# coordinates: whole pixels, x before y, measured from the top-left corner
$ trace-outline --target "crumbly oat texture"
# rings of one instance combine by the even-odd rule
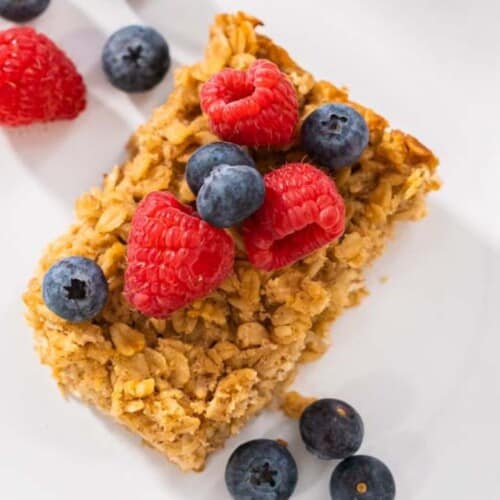
[[[170,190],[186,203],[194,199],[183,177],[187,159],[198,146],[218,139],[208,129],[207,118],[200,113],[199,86],[222,67],[246,68],[258,57],[272,60],[289,76],[298,94],[301,119],[324,102],[349,102],[346,91],[324,81],[317,81],[292,61],[286,52],[254,29],[261,23],[247,14],[217,15],[203,62],[177,70],[174,92],[130,140],[128,162],[112,169],[102,186],[82,195],[76,203],[77,222],[47,249],[25,295],[28,322],[34,328],[36,347],[43,363],[49,365],[62,390],[102,410],[137,434],[185,470],[202,470],[208,454],[219,447],[277,395],[293,377],[298,363],[315,360],[326,351],[330,323],[347,307],[357,304],[366,293],[362,271],[382,251],[395,221],[417,219],[425,215],[424,194],[439,187],[435,174],[437,161],[433,154],[413,137],[389,128],[386,119],[355,103],[350,103],[365,116],[370,129],[370,143],[358,164],[340,170],[334,177],[347,206],[347,231],[342,239],[287,268],[271,273],[258,271],[247,262],[239,233],[233,231],[238,251],[233,275],[214,293],[173,314],[169,320],[150,319],[130,309],[122,295],[127,236],[136,204],[152,190]],[[42,276],[56,260],[71,255],[82,255],[96,260],[108,279],[110,296],[107,306],[95,321],[83,324],[71,324],[54,315],[43,303],[41,291]],[[305,155],[296,145],[287,151],[252,151],[262,172],[286,163],[304,160]]]
[[[285,414],[289,417],[296,420],[300,419],[303,412],[308,406],[317,400],[316,398],[312,397],[306,397],[295,391],[284,393],[281,403],[280,407]]]

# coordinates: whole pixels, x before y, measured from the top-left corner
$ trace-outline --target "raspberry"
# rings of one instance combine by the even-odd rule
[[[253,147],[270,146],[285,146],[291,142],[298,119],[298,102],[294,88],[284,73],[273,63],[267,60],[256,60],[247,71],[225,69],[215,75],[202,86],[200,94],[202,110],[208,115],[211,127],[214,133],[224,140]]]
[[[0,33],[0,124],[12,126],[26,125],[36,122],[47,122],[62,119],[74,119],[85,107],[85,88],[82,77],[77,71],[72,61],[48,38],[29,27],[11,28]]]
[[[195,211],[188,206],[181,204],[172,194],[165,192],[152,192],[138,206],[132,221],[132,225],[128,240],[127,261],[124,293],[130,304],[145,315],[161,318],[216,289],[232,271],[235,253],[233,239],[224,231],[213,227],[199,218]]]
[[[337,190],[334,181],[324,173],[310,164],[302,163],[295,163],[286,165],[267,174],[264,179],[266,190],[265,200],[261,208],[243,224],[243,235],[249,261],[257,268],[269,271],[290,265],[323,246],[340,237],[345,230],[345,207],[343,199]]]

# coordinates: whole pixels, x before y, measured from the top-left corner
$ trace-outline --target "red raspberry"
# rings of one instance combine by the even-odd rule
[[[145,315],[156,317],[163,317],[216,289],[232,271],[235,253],[233,240],[225,231],[213,227],[199,218],[195,211],[188,206],[181,204],[172,194],[165,192],[152,192],[138,206],[132,221],[132,225],[128,240],[124,293],[130,304]]]
[[[62,119],[74,119],[85,107],[85,88],[82,77],[77,71],[72,61],[48,38],[29,27],[19,27],[0,32],[0,124],[12,126],[26,125],[36,122],[46,122]]]
[[[221,139],[243,145],[256,147],[263,146],[284,146],[290,143],[298,120],[298,102],[294,88],[284,73],[273,63],[267,60],[256,60],[247,71],[225,69],[215,75],[202,86],[200,94],[202,110],[208,115],[212,129]]]
[[[295,163],[286,165],[269,173],[265,177],[266,194],[264,204],[243,225],[243,236],[249,260],[255,267],[269,271],[290,265],[323,246],[340,237],[345,230],[345,204],[332,179],[320,170],[309,164],[303,163]]]

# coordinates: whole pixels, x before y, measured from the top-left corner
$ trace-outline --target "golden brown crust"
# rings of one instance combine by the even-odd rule
[[[346,91],[326,82],[316,82],[311,75],[297,66],[283,49],[255,31],[260,21],[241,12],[235,15],[218,15],[212,28],[204,62],[177,70],[174,89],[166,104],[156,110],[148,123],[140,127],[129,143],[130,159],[107,175],[102,186],[84,194],[76,203],[77,222],[47,249],[25,295],[28,321],[34,329],[36,346],[42,362],[49,365],[62,390],[102,409],[186,470],[201,470],[209,453],[222,445],[227,437],[237,432],[248,419],[265,407],[294,374],[297,363],[317,359],[326,349],[329,324],[347,307],[357,304],[365,294],[362,270],[382,251],[395,220],[420,218],[425,214],[424,195],[440,185],[434,174],[438,162],[430,151],[409,135],[388,129],[386,120],[358,104],[352,103],[365,117],[372,133],[370,143],[359,164],[336,173],[336,181],[346,201],[348,222],[346,234],[339,243],[320,250],[294,266],[272,273],[259,272],[248,265],[238,233],[233,231],[238,250],[234,273],[214,294],[174,313],[169,320],[149,319],[129,309],[122,295],[127,237],[136,203],[151,191],[168,189],[187,202],[194,200],[183,177],[185,163],[196,147],[215,140],[199,107],[198,92],[200,84],[225,66],[245,69],[256,57],[271,59],[287,73],[298,92],[302,119],[321,103],[349,100]],[[67,323],[46,309],[41,296],[41,281],[45,272],[56,260],[69,255],[83,255],[97,260],[109,281],[110,295],[109,303],[95,322],[78,325]],[[297,146],[285,152],[253,151],[262,172],[288,161],[302,160],[305,155]]]

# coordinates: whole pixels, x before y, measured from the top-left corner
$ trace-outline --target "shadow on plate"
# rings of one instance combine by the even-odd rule
[[[151,114],[152,110],[164,102],[173,87],[173,78],[174,70],[181,64],[171,50],[171,67],[163,81],[150,91],[136,94],[126,94],[115,88],[109,83],[101,67],[101,53],[107,39],[108,35],[96,28],[93,22],[89,19],[76,7],[69,2],[54,2],[53,13],[50,20],[45,21],[39,28],[44,29],[47,23],[46,33],[57,32],[57,21],[63,18],[73,24],[78,24],[78,28],[71,30],[67,29],[66,34],[58,40],[69,54],[78,54],[78,67],[84,76],[90,91],[95,91],[104,100],[111,95],[117,99],[121,97],[125,100],[130,99],[144,120]],[[162,19],[163,6],[156,14],[158,19]],[[165,6],[166,2],[151,2],[157,6],[161,3]],[[82,22],[86,27],[81,27]],[[128,138],[124,137],[123,142]],[[164,33],[168,39],[168,34]]]
[[[132,130],[127,121],[110,107],[97,95],[92,92],[107,84],[102,74],[89,74],[101,52],[101,48],[106,37],[83,12],[69,1],[54,2],[50,16],[43,16],[36,27],[41,31],[48,33],[58,33],[58,25],[64,18],[65,30],[56,41],[75,61],[87,84],[87,108],[76,120],[33,125],[26,127],[8,129],[4,132],[24,165],[51,192],[67,206],[72,206],[77,196],[92,186],[101,183],[101,176],[120,160],[120,154]]]
[[[100,53],[108,35],[100,31],[86,15],[70,2],[54,2],[52,15],[40,20],[38,28],[45,33],[57,32],[56,20],[64,19],[68,29],[56,40],[74,59],[87,84],[87,108],[76,120],[33,125],[28,127],[8,129],[4,132],[24,165],[44,186],[68,207],[72,207],[76,198],[91,187],[101,184],[103,175],[110,171],[112,167],[125,159],[125,146],[136,125],[146,120],[153,110],[165,101],[173,86],[174,69],[181,64],[173,57],[171,68],[163,82],[150,92],[132,95],[121,92],[110,85],[101,68]]]
[[[165,102],[173,89],[174,79],[174,74],[176,69],[182,66],[181,62],[173,58],[171,53],[171,65],[168,73],[163,80],[153,89],[147,92],[129,94],[129,98],[145,121],[148,119],[154,110]]]
[[[66,206],[72,207],[76,198],[91,187],[100,184],[103,175],[125,158],[124,146],[137,125],[146,120],[154,109],[165,101],[172,89],[175,69],[181,65],[173,49],[171,69],[164,80],[150,92],[135,94],[125,94],[111,86],[101,69],[100,54],[107,37],[83,12],[70,2],[53,2],[52,15],[40,18],[37,28],[46,33],[57,32],[57,23],[65,19],[65,31],[56,40],[74,59],[87,84],[88,96],[88,107],[76,120],[36,125],[15,129],[8,129],[4,132],[26,168]],[[194,28],[187,33],[180,28],[182,19],[187,19],[191,10],[183,0],[176,0],[160,7],[158,2],[130,2],[146,23],[154,25],[174,44],[184,44],[201,53],[207,34],[207,27],[213,16],[212,7],[206,1],[200,4],[198,14],[189,22]]]
[[[100,55],[104,43],[107,35],[98,29],[94,21],[76,5],[71,1],[65,0],[52,2],[46,14],[35,20],[35,25],[36,29],[46,34],[54,40],[77,64],[78,70],[84,75],[95,59],[96,54]]]
[[[164,36],[169,44],[172,64],[165,81],[148,93],[132,94],[129,97],[143,117],[147,118],[156,107],[163,103],[172,89],[175,69],[184,64],[189,64],[202,58],[204,50],[208,37],[208,31],[216,12],[215,6],[208,0],[197,3],[195,15],[193,11],[193,4],[184,0],[170,0],[166,2],[159,2],[155,0],[127,0],[130,6],[146,25],[152,26]],[[189,30],[185,30],[185,26],[190,26]],[[182,53],[177,53],[178,48]]]
[[[123,147],[132,131],[126,122],[103,103],[89,94],[87,110],[75,120],[70,122],[58,122],[8,130],[6,134],[11,144],[26,168],[46,186],[65,206],[72,207],[77,197],[92,186],[101,184],[102,175],[108,172],[112,166],[123,159]]]
[[[172,45],[181,47],[198,59],[201,56],[208,36],[208,30],[217,11],[215,5],[209,0],[198,1],[194,7],[193,2],[182,0],[170,0],[166,2],[160,2],[156,0],[126,0],[130,6],[145,23],[158,29]],[[184,29],[189,25],[189,30]]]
[[[94,408],[89,408],[100,424],[104,426],[109,433],[115,436],[117,440],[129,442],[131,453],[131,459],[133,459],[134,463],[143,462],[145,467],[153,469],[158,478],[158,482],[164,485],[165,491],[171,493],[174,499],[177,495],[184,497],[185,493],[192,490],[194,482],[203,474],[203,484],[208,490],[210,484],[208,475],[204,473],[184,473],[174,464],[160,453],[143,442],[139,436],[129,431],[123,426],[118,424]]]
[[[165,103],[173,88],[175,70],[183,65],[182,62],[174,58],[171,53],[171,65],[169,70],[161,82],[152,89],[146,92],[132,93],[127,93],[113,87],[105,75],[102,69],[100,60],[94,62],[85,75],[86,81],[101,101],[114,100],[122,113],[127,113],[129,108],[128,104],[132,104],[136,116],[130,120],[136,126],[145,122],[151,115],[154,109]],[[126,141],[127,137],[122,139]]]
[[[8,129],[4,132],[25,167],[47,187],[64,205],[72,207],[77,197],[91,187],[101,184],[103,175],[109,172],[114,165],[121,163],[126,159],[125,145],[135,128],[134,124],[146,121],[153,110],[165,101],[173,86],[173,70],[171,70],[163,82],[150,92],[130,96],[112,88],[103,74],[100,64],[95,62],[87,70],[84,76],[88,85],[87,109],[75,120],[32,125],[28,127]],[[120,115],[115,110],[116,106],[108,106],[106,97],[114,92],[122,94],[112,96],[124,110]],[[139,116],[131,117],[126,108],[128,98],[136,106]],[[180,65],[177,61],[172,61],[173,68]]]

